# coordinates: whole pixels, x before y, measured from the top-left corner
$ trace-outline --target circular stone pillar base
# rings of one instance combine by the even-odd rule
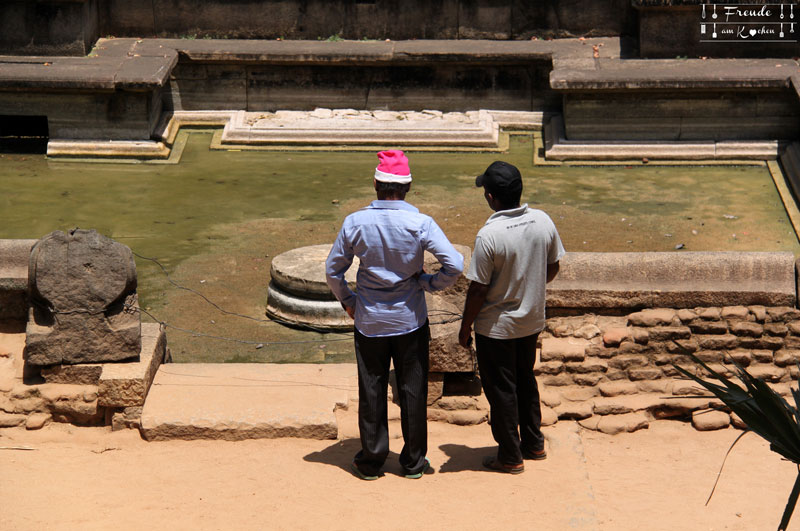
[[[331,244],[322,244],[292,249],[273,258],[270,271],[271,279],[268,289],[268,296],[266,313],[268,317],[292,325],[330,331],[351,331],[353,327],[353,320],[349,318],[327,285],[325,274],[325,262],[332,246]],[[351,289],[355,291],[356,287],[355,283],[359,262],[357,257],[345,276]]]
[[[300,297],[282,290],[272,281],[268,288],[268,299],[266,315],[271,318],[289,325],[312,328],[327,331],[353,331],[353,320],[349,318],[338,301],[309,299]]]
[[[331,248],[330,243],[292,249],[273,258],[270,272],[271,280],[268,289],[267,316],[291,326],[306,327],[327,331],[349,331],[353,329],[353,320],[349,318],[328,287],[325,276],[325,262]],[[345,277],[351,290],[356,291],[355,282],[360,260],[355,258]],[[432,254],[425,252],[425,271],[432,272],[438,271],[438,262]],[[468,247],[457,245],[456,249],[463,254],[468,262],[470,252]]]

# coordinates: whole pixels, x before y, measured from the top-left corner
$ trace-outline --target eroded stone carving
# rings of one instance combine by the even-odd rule
[[[138,305],[136,270],[132,252],[128,247],[92,230],[76,229],[67,233],[56,231],[44,237],[33,247],[29,264],[28,289],[30,305],[26,335],[25,359],[29,364],[40,365],[90,363],[125,360],[138,357],[141,349],[141,324]]]

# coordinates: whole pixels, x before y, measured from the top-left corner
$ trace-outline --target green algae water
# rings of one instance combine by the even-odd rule
[[[298,331],[265,320],[264,314],[271,257],[303,245],[333,242],[343,217],[373,200],[372,179],[377,160],[373,152],[210,151],[211,131],[180,132],[188,140],[181,161],[178,165],[56,162],[41,156],[3,155],[0,159],[0,238],[38,238],[54,230],[91,227],[131,247],[139,256],[157,258],[177,284],[200,292],[226,310],[249,318],[222,313],[195,294],[171,284],[155,263],[137,257],[140,303],[151,314],[177,328],[168,329],[168,340],[175,362],[329,362],[354,360],[349,336]],[[494,160],[502,159],[517,165],[525,178],[524,201],[551,214],[568,251],[790,251],[800,255],[800,247],[766,166],[534,166],[532,136],[513,136],[508,153],[458,153],[408,152],[414,181],[407,200],[435,218],[452,242],[471,246],[475,234],[490,213],[473,179]],[[198,332],[212,337],[193,336],[178,329]]]

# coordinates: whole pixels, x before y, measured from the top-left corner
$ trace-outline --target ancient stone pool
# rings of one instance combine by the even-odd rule
[[[345,215],[372,201],[371,176],[376,163],[373,152],[305,152],[209,151],[212,131],[181,131],[188,141],[180,164],[97,164],[51,161],[40,155],[3,155],[0,159],[0,202],[4,216],[0,238],[38,238],[56,229],[93,228],[131,247],[136,253],[142,307],[159,319],[186,330],[244,341],[238,342],[188,335],[175,328],[168,341],[175,361],[221,362],[242,361],[348,361],[354,359],[349,336],[292,330],[266,320],[264,313],[271,258],[289,249],[332,241]],[[490,212],[472,178],[496,158],[518,165],[527,180],[523,200],[548,212],[557,224],[568,251],[788,251],[800,253],[798,242],[767,165],[643,165],[573,166],[533,164],[533,135],[513,136],[508,153],[457,153],[409,152],[415,182],[408,200],[435,217],[453,242],[468,245]],[[200,292],[225,310],[242,315],[224,314],[194,294],[170,283],[158,265],[141,257],[157,258],[177,284]]]

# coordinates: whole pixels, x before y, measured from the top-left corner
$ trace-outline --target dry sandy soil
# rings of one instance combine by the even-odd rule
[[[733,429],[702,433],[681,422],[656,421],[647,430],[613,437],[580,429],[575,423],[563,422],[545,429],[550,457],[543,462],[528,462],[524,474],[513,476],[481,470],[481,457],[494,451],[488,425],[462,427],[438,423],[429,424],[432,471],[417,481],[402,478],[397,460],[402,440],[393,438],[384,477],[370,483],[356,479],[346,470],[358,444],[351,419],[346,421],[342,441],[288,439],[233,442],[203,441],[143,442],[136,432],[52,425],[36,433],[14,428],[0,431],[0,529],[357,529],[476,529],[497,528],[559,530],[747,530],[776,529],[797,472],[795,466],[778,458],[756,435],[747,435],[732,452],[710,505],[704,505],[726,450],[740,432]],[[799,514],[789,528],[800,529]],[[400,430],[392,425],[394,438]]]

